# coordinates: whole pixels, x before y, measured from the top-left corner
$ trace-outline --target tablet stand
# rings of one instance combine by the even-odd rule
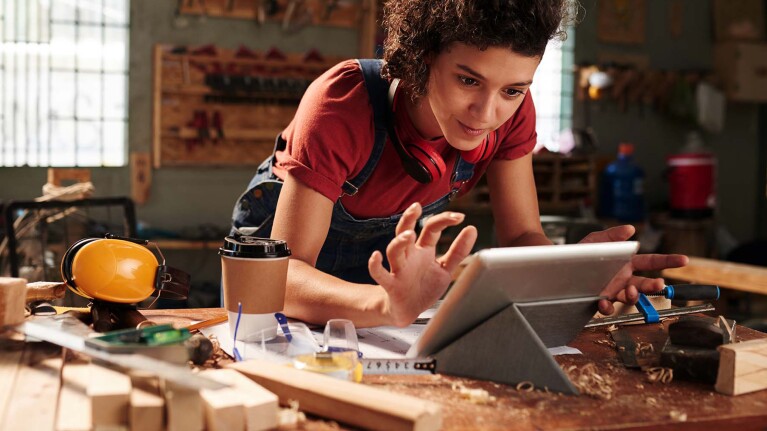
[[[547,348],[561,346],[573,340],[597,310],[598,297],[579,298],[542,301],[510,304],[449,344],[436,354],[437,371],[444,374],[468,377],[512,385],[528,380],[537,387],[570,394],[580,393],[555,360]]]

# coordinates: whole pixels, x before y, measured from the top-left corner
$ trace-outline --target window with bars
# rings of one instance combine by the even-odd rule
[[[34,167],[65,166],[125,166],[127,157],[127,111],[129,12],[130,0],[1,0],[0,6],[0,166],[30,166]]]
[[[530,88],[536,108],[536,126],[538,137],[537,147],[545,147],[555,152],[559,147],[558,142],[561,131],[572,127],[574,80],[574,56],[575,32],[574,28],[568,28],[568,38],[564,42],[556,41],[549,42],[546,51],[533,79],[533,84]]]

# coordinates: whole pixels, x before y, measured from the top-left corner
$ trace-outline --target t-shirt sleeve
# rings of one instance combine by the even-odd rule
[[[518,109],[510,119],[500,127],[498,131],[501,142],[499,150],[495,154],[494,159],[513,160],[526,155],[533,151],[537,141],[536,124],[536,114],[531,92],[528,91],[523,101]]]
[[[287,143],[285,151],[277,152],[277,170],[284,170],[304,184],[335,202],[342,194],[342,185],[348,179],[353,178],[362,168],[372,152],[374,131],[372,110],[360,69],[356,61],[351,60],[340,63],[315,80],[309,87],[303,97],[292,121],[282,134]]]

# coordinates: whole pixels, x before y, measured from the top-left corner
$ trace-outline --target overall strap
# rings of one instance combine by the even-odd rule
[[[389,86],[389,82],[381,77],[381,68],[383,64],[383,60],[373,59],[358,59],[362,72],[365,84],[373,110],[375,135],[375,139],[372,152],[368,160],[361,171],[353,178],[345,182],[342,187],[344,194],[351,196],[357,193],[359,189],[370,176],[378,163],[383,152],[387,138],[386,111],[388,109],[387,100],[387,95]]]

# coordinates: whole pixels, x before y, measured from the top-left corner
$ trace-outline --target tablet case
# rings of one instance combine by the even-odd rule
[[[511,304],[459,337],[435,354],[437,372],[513,385],[526,381],[537,387],[569,394],[580,394],[547,348],[560,346],[572,341],[593,316],[597,309],[599,297],[576,298]]]

